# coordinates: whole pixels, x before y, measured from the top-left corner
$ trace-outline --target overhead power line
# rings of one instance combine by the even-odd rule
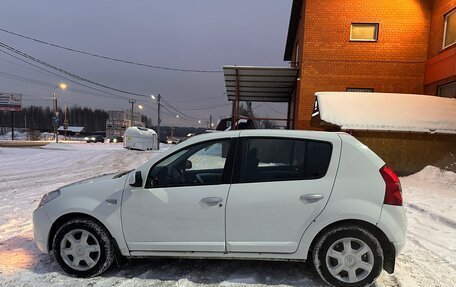
[[[0,52],[2,52],[12,57],[25,63],[41,70],[45,72],[65,80],[72,83],[97,91],[115,98],[125,100],[125,99],[129,99],[129,97],[122,96],[111,93],[85,84],[79,82],[68,77],[66,77],[48,70],[38,65],[36,65],[21,58],[5,51],[0,48]]]
[[[48,63],[47,62],[34,57],[26,53],[12,47],[0,41],[0,47],[4,48],[16,54],[47,67],[69,76],[77,80],[85,82],[110,90],[126,94],[131,95],[142,97],[149,97],[146,95],[123,90],[116,88],[103,84],[93,81],[60,68]]]
[[[208,107],[192,108],[180,108],[180,110],[185,111],[191,111],[204,110],[220,108],[224,107],[229,106],[232,104],[230,103],[226,104],[220,105]]]
[[[0,51],[10,56],[23,62],[46,72],[53,75],[90,89],[107,94],[112,97],[123,99],[127,99],[126,97],[106,92],[106,91],[98,89],[82,83],[79,81],[85,82],[106,89],[125,94],[144,98],[144,97],[149,98],[149,95],[137,93],[126,91],[103,84],[93,81],[70,72],[39,59],[6,44],[0,41]],[[175,107],[168,102],[162,97],[162,102],[165,104],[171,109],[175,111],[180,115],[191,120],[199,120],[199,118],[193,117],[183,112],[179,109]],[[54,70],[57,72],[67,75],[69,77],[66,77],[48,70],[40,66],[41,65]],[[38,64],[40,64],[36,65],[28,61],[29,60]],[[210,109],[213,107],[207,107],[206,109]],[[21,58],[22,57],[28,59],[26,60]],[[17,54],[13,55],[12,53]],[[10,52],[4,51],[6,50]]]
[[[0,28],[0,31],[19,37],[23,38],[43,44],[54,47],[77,53],[112,61],[123,63],[151,68],[156,69],[181,72],[202,73],[221,73],[224,71],[218,70],[212,70],[192,69],[188,69],[168,67],[148,64],[127,60],[101,55],[94,53],[71,48],[56,44],[37,39],[32,37],[13,32],[2,28]]]
[[[279,111],[278,110],[273,108],[269,105],[265,103],[264,102],[265,106],[266,106],[271,110],[277,113],[284,115],[287,115],[283,112]]]

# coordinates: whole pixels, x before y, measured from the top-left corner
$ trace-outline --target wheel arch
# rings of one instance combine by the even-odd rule
[[[396,254],[394,245],[390,242],[388,238],[382,230],[377,226],[371,223],[362,220],[352,219],[347,219],[334,222],[321,229],[313,239],[308,250],[307,259],[312,258],[312,253],[314,249],[316,243],[321,236],[328,231],[334,228],[344,225],[352,225],[361,227],[372,233],[379,241],[384,253],[384,260],[383,269],[390,274],[394,272],[395,262],[395,254]]]
[[[53,252],[52,248],[53,240],[55,236],[57,231],[64,223],[76,218],[81,219],[85,219],[92,220],[104,228],[105,228],[111,239],[113,243],[115,252],[115,258],[118,265],[122,265],[125,260],[121,253],[116,239],[113,237],[111,232],[108,227],[95,217],[85,213],[75,212],[71,212],[73,213],[68,213],[61,216],[55,220],[51,227],[48,238],[47,243],[47,247],[50,252]]]

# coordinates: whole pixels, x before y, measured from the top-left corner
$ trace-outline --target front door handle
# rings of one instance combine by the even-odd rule
[[[223,202],[223,198],[219,197],[207,197],[200,200],[202,201],[200,202],[205,203],[209,205],[215,205],[219,203]]]
[[[307,203],[314,203],[324,198],[324,196],[320,194],[305,194],[300,196],[300,200],[302,200],[306,202]]]

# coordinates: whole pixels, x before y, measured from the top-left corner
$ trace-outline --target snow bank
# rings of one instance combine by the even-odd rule
[[[339,126],[344,130],[383,130],[413,132],[440,133],[447,133],[456,134],[456,99],[447,98],[423,95],[382,93],[329,92],[318,92],[316,95],[321,120]]]
[[[399,179],[403,187],[403,195],[408,218],[407,242],[404,251],[398,259],[395,278],[399,278],[403,286],[455,286],[456,276],[456,173],[441,170],[435,167],[427,166],[421,171],[413,175]]]

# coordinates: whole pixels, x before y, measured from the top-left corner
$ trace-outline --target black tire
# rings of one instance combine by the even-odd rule
[[[317,239],[312,255],[312,259],[316,270],[323,280],[329,284],[335,286],[353,287],[362,286],[370,286],[381,273],[384,259],[383,251],[377,238],[367,230],[361,227],[345,225],[337,227],[326,232]]]
[[[71,276],[84,278],[97,276],[105,271],[111,266],[115,259],[115,251],[112,238],[106,228],[94,220],[82,218],[76,218],[70,220],[59,227],[54,237],[52,245],[52,254],[62,270]],[[72,260],[78,260],[77,267],[71,266],[68,262]],[[63,247],[71,252],[71,254],[61,254]],[[92,258],[84,259],[78,255],[87,255]],[[77,243],[71,243],[71,239],[76,239]],[[98,249],[94,251],[89,251],[89,248]],[[83,234],[87,236],[83,241]],[[83,246],[84,241],[89,244]],[[93,259],[90,263],[87,261]]]

